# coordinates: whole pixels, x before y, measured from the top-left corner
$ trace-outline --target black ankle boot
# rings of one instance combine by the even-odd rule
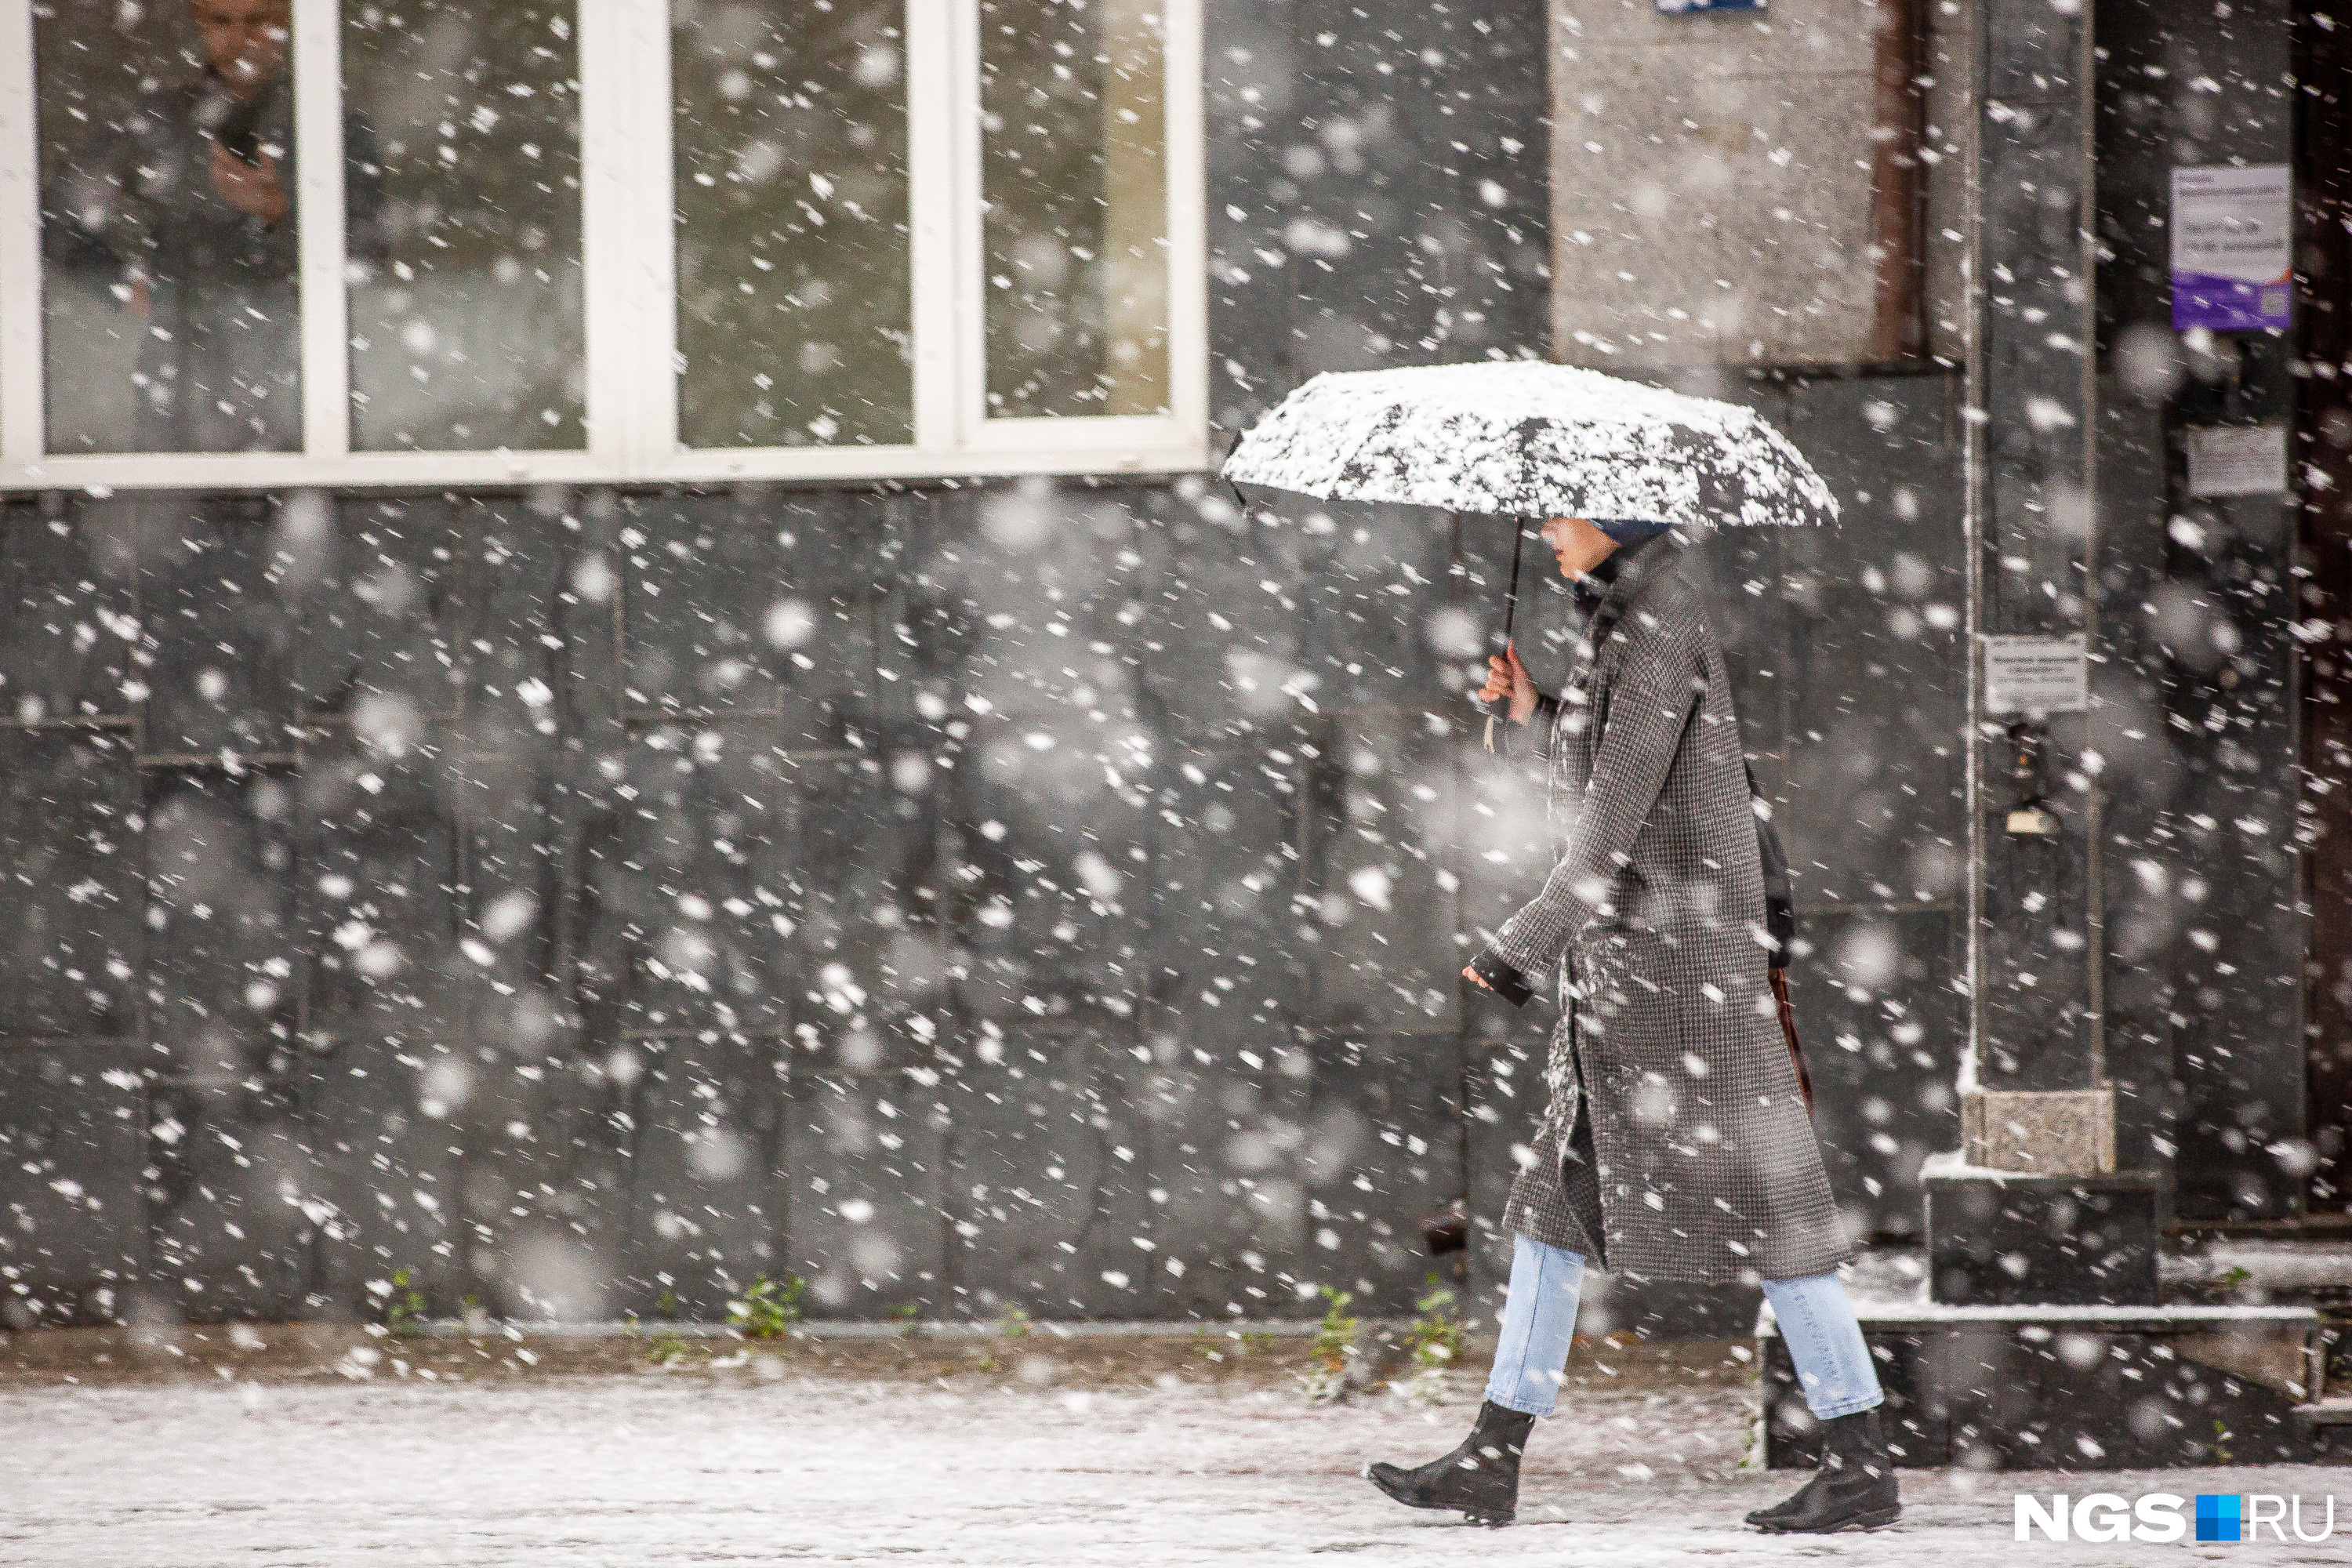
[[[1520,1459],[1535,1417],[1489,1402],[1482,1403],[1475,1424],[1462,1444],[1445,1457],[1410,1470],[1386,1463],[1373,1463],[1365,1473],[1382,1491],[1399,1502],[1416,1508],[1462,1510],[1469,1522],[1492,1526],[1508,1525],[1515,1518]]]
[[[1823,1453],[1818,1471],[1797,1493],[1778,1506],[1750,1513],[1747,1522],[1770,1533],[1825,1533],[1849,1530],[1875,1530],[1895,1523],[1901,1512],[1896,1477],[1881,1429],[1879,1408],[1873,1408],[1822,1423]]]

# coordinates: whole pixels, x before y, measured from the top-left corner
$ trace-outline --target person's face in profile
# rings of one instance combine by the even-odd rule
[[[243,93],[268,84],[283,71],[289,52],[291,0],[191,0],[191,16],[203,41],[208,66],[233,91]]]

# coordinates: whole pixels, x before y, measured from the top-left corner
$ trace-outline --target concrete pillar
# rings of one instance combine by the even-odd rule
[[[2039,0],[1990,0],[1978,49],[1976,221],[1970,226],[1977,298],[1969,380],[1975,445],[1970,519],[1976,546],[1972,608],[1979,647],[1971,689],[1976,888],[1970,949],[1973,990],[1969,1089],[1979,1092],[2095,1090],[2105,1079],[2100,1026],[2094,793],[2083,787],[2084,715],[2059,698],[2047,713],[1999,710],[2020,637],[2081,638],[2093,631],[2084,587],[2096,543],[2093,517],[2095,416],[2091,48],[2087,10]],[[1980,1131],[1980,1144],[2079,1160],[2104,1149],[2086,1100],[2029,1120],[2015,1135],[2000,1115]]]
[[[2153,1301],[2161,1183],[2152,1172],[2116,1172],[2116,1102],[2104,1039],[2100,759],[2087,739],[2090,660],[2100,646],[2095,614],[2098,542],[2094,59],[2088,5],[2056,0],[1988,0],[1976,35],[1969,346],[1971,582],[1969,1037],[1961,1076],[1962,1147],[1924,1171],[1934,1295],[1950,1302]]]

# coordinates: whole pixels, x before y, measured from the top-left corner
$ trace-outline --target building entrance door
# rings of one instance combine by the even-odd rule
[[[2294,180],[2298,204],[2295,321],[2298,402],[2291,445],[2306,556],[2314,571],[2306,615],[2334,622],[2334,637],[2308,645],[2304,691],[2305,802],[2317,832],[2307,866],[2312,912],[2306,1018],[2309,1132],[2317,1159],[2310,1175],[2309,1209],[2315,1215],[2352,1212],[2352,13],[2324,14],[2305,4],[2296,16]]]

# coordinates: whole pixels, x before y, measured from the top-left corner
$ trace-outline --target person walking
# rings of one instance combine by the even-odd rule
[[[1820,1469],[1796,1495],[1748,1519],[1769,1532],[1822,1532],[1893,1524],[1901,1504],[1878,1410],[1885,1397],[1837,1268],[1851,1257],[1767,977],[1769,939],[1757,826],[1726,660],[1684,566],[1685,544],[1661,524],[1554,517],[1541,530],[1586,618],[1575,670],[1558,700],[1539,694],[1513,648],[1493,658],[1482,701],[1502,701],[1548,767],[1548,813],[1558,860],[1539,894],[1504,925],[1464,973],[1472,983],[1521,1006],[1556,970],[1561,1010],[1544,1072],[1550,1100],[1503,1216],[1515,1248],[1497,1352],[1473,1431],[1449,1454],[1415,1468],[1375,1463],[1366,1474],[1386,1495],[1412,1507],[1459,1510],[1474,1522],[1506,1525],[1516,1516],[1519,1463],[1535,1420],[1554,1411],[1588,1260],[1626,1277],[1711,1284],[1760,1278],[1823,1439]]]

